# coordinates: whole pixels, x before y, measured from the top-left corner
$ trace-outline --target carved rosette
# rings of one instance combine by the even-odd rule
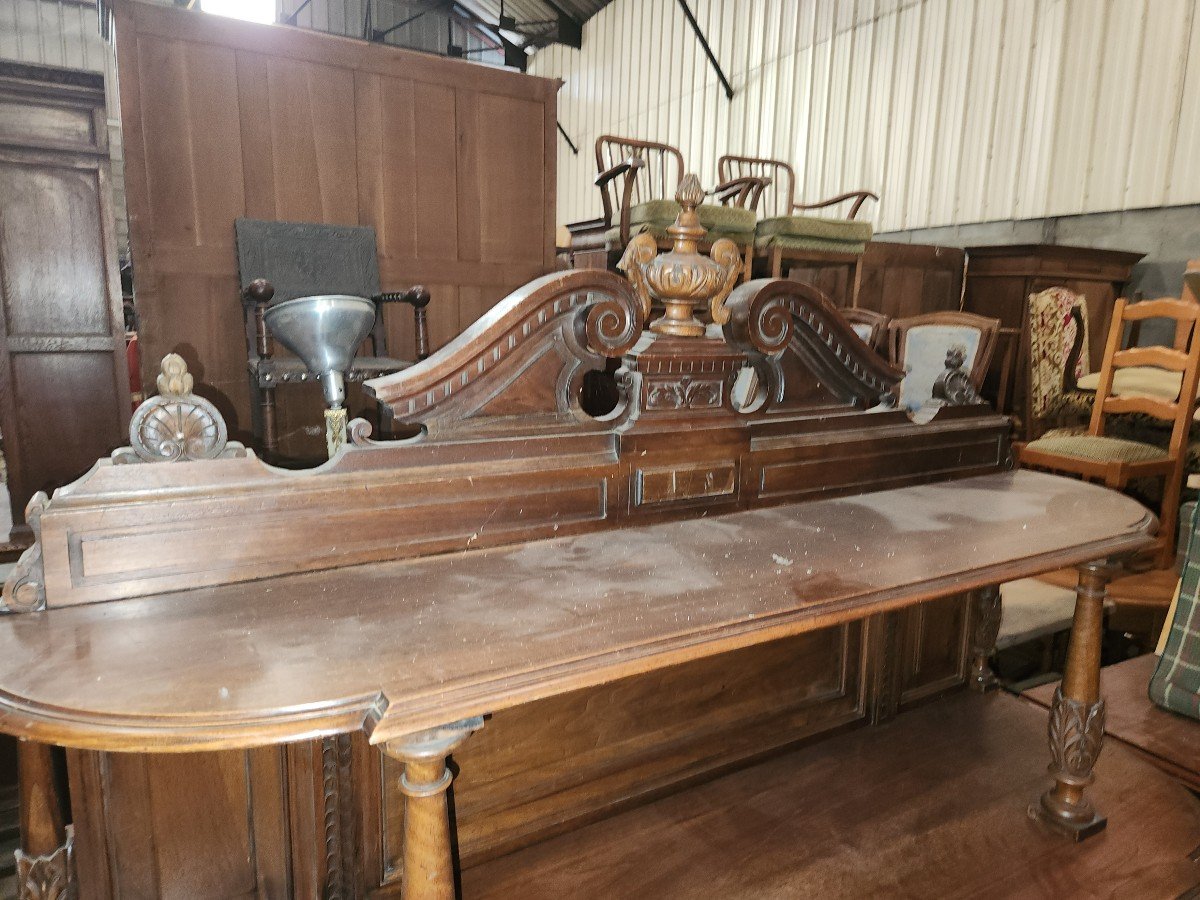
[[[157,382],[159,394],[143,402],[133,414],[129,430],[130,446],[114,452],[113,459],[116,463],[151,462],[176,462],[244,455],[244,448],[236,442],[228,442],[227,426],[216,407],[208,401],[192,393],[193,380],[182,357],[176,354],[168,354],[163,358]]]
[[[1105,722],[1105,704],[1103,699],[1088,703],[1064,697],[1060,686],[1055,692],[1051,707],[1047,734],[1052,757],[1050,772],[1058,781],[1075,786],[1085,786],[1093,780],[1092,771],[1102,748]]]
[[[77,895],[73,849],[73,839],[68,837],[67,843],[50,855],[33,857],[27,856],[20,849],[15,852],[18,900],[73,900]]]

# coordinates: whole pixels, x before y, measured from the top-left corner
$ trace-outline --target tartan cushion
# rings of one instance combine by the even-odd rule
[[[1027,449],[1068,457],[1098,462],[1112,462],[1117,461],[1131,463],[1155,461],[1167,458],[1167,452],[1161,448],[1141,442],[1103,436],[1079,435],[1047,436],[1029,443]]]
[[[1193,517],[1191,538],[1188,545],[1184,570],[1177,604],[1164,649],[1149,686],[1149,698],[1161,707],[1200,720],[1200,535],[1197,530],[1198,520]]]

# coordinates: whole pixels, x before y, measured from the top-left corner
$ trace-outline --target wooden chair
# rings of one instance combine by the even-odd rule
[[[1200,343],[1196,327],[1200,304],[1178,299],[1168,298],[1132,304],[1121,298],[1116,303],[1089,427],[1085,434],[1048,435],[1018,448],[1020,465],[1100,481],[1113,489],[1122,489],[1138,478],[1163,478],[1157,561],[1161,568],[1169,566],[1173,558],[1176,521],[1198,375],[1200,371]],[[1134,366],[1149,366],[1181,374],[1181,388],[1174,399],[1132,394],[1117,395],[1112,391],[1116,372]],[[1151,444],[1105,435],[1106,416],[1134,412],[1171,423],[1171,439],[1166,449]],[[1152,318],[1168,318],[1176,321],[1176,347],[1138,347],[1120,350],[1123,334],[1129,323]]]
[[[891,318],[885,314],[871,310],[856,307],[839,309],[840,313],[851,325],[856,334],[869,346],[878,353],[886,355],[886,350],[888,328]]]
[[[404,369],[413,363],[389,355],[382,307],[393,302],[412,306],[417,359],[424,359],[429,351],[426,309],[431,297],[424,287],[416,286],[400,292],[380,292],[375,229],[364,226],[341,226],[237,219],[235,225],[252,407],[252,430],[257,444],[269,458],[278,448],[275,414],[275,389],[306,382],[313,378],[299,358],[276,355],[273,340],[262,319],[267,304],[320,294],[346,294],[369,298],[376,303],[377,313],[369,341],[371,354],[356,356],[346,380],[361,381]]]
[[[633,236],[643,233],[653,234],[661,250],[670,250],[672,242],[666,231],[681,210],[673,197],[685,171],[683,157],[678,149],[667,144],[602,134],[596,141],[595,150],[598,175],[595,182],[601,193],[604,216],[604,238],[611,269]],[[713,242],[721,238],[732,239],[743,251],[745,279],[749,277],[755,236],[755,213],[748,206],[732,203],[702,203],[697,209],[701,225],[709,231],[699,248],[706,253]]]
[[[718,195],[747,205],[760,216],[755,229],[754,255],[764,274],[782,278],[785,262],[846,264],[850,271],[850,286],[846,306],[855,307],[861,278],[861,257],[873,234],[872,223],[855,219],[865,200],[879,198],[875,193],[865,190],[853,191],[813,203],[795,202],[795,172],[787,162],[757,157],[724,155],[718,161]],[[853,200],[845,218],[818,217],[805,212],[823,209]]]
[[[921,408],[933,397],[933,384],[946,370],[947,352],[956,347],[962,350],[962,365],[976,391],[980,390],[994,353],[1000,327],[1000,320],[964,312],[942,311],[901,319],[893,319],[888,327],[891,362],[906,373],[900,387],[900,405],[911,412]]]

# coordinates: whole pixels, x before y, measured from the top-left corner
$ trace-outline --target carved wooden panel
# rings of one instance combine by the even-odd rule
[[[858,622],[643,676],[498,713],[454,757],[461,770],[454,786],[460,850],[466,865],[507,852],[701,777],[799,741],[864,721],[865,623]],[[382,866],[387,882],[398,880],[403,812],[394,762],[384,757],[382,772],[383,807]]]
[[[77,73],[65,83],[55,81],[59,70],[0,63],[0,280],[0,419],[14,522],[23,529],[25,506],[37,490],[52,490],[77,478],[100,456],[122,441],[122,432],[129,417],[129,394],[110,193],[102,79]],[[71,438],[64,438],[64,423],[70,423]]]
[[[117,33],[131,226],[147,386],[158,359],[168,351],[181,352],[239,440],[250,433],[244,342],[237,306],[237,270],[232,225],[236,217],[376,227],[382,288],[395,291],[420,282],[432,291],[428,328],[434,349],[450,340],[511,290],[554,268],[556,82],[299,29],[255,25],[193,12],[129,2],[117,7]],[[320,451],[320,391],[299,388],[279,397],[278,422],[284,452]],[[385,316],[391,355],[414,359],[412,316],[392,309]],[[315,425],[317,437],[305,437],[305,427]],[[360,409],[356,387],[350,408]]]
[[[80,882],[88,898],[188,900],[198,897],[292,898],[294,884],[319,880],[299,870],[316,865],[307,848],[324,847],[322,822],[317,833],[299,833],[289,824],[290,807],[317,802],[320,795],[307,794],[311,787],[287,761],[294,748],[269,748],[245,752],[144,755],[68,751],[68,764],[75,815],[75,850]]]

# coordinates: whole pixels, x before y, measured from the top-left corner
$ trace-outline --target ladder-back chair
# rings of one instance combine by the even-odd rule
[[[861,258],[873,233],[872,223],[855,219],[865,201],[879,198],[875,193],[865,190],[853,191],[813,203],[798,203],[795,198],[795,172],[787,162],[760,157],[725,155],[718,160],[718,197],[739,200],[755,211],[758,217],[755,233],[755,267],[774,277],[783,277],[785,263],[833,264],[848,266],[850,277],[846,306],[856,305],[861,275]],[[848,202],[850,206],[844,219],[813,215],[808,211],[820,210]]]
[[[1160,567],[1169,567],[1174,555],[1174,539],[1180,492],[1200,368],[1200,340],[1196,326],[1200,305],[1185,299],[1166,298],[1131,304],[1121,298],[1116,303],[1088,431],[1083,434],[1049,434],[1018,449],[1020,465],[1100,481],[1113,489],[1123,489],[1137,478],[1163,478],[1157,558]],[[1135,366],[1152,367],[1181,375],[1179,391],[1173,400],[1133,393],[1114,394],[1113,386],[1116,373]],[[1105,432],[1107,416],[1135,412],[1172,424],[1168,448],[1144,442],[1108,436]],[[1152,318],[1174,319],[1176,326],[1175,347],[1155,346],[1120,349],[1126,325]]]
[[[598,174],[595,183],[600,190],[604,215],[605,241],[611,269],[633,236],[644,233],[652,234],[661,250],[669,250],[673,244],[666,230],[680,213],[680,206],[673,198],[685,171],[683,156],[677,148],[667,144],[602,134],[596,141],[595,150]],[[720,238],[732,239],[743,253],[745,278],[749,276],[755,233],[755,213],[746,206],[736,204],[703,203],[697,209],[701,225],[709,232],[699,247],[704,253]]]

